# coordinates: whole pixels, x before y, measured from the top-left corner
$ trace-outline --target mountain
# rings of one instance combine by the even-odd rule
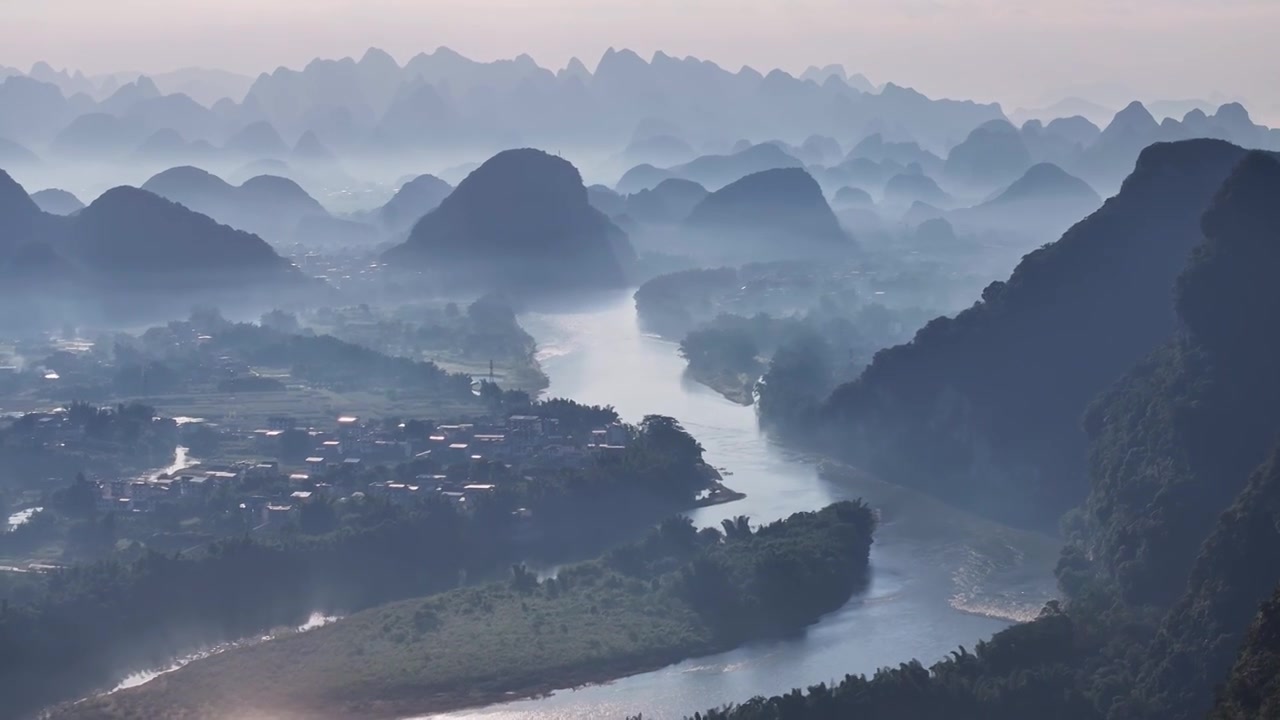
[[[293,265],[279,256],[261,238],[217,224],[214,220],[141,189],[122,187],[110,190],[69,218],[45,214],[8,175],[0,173],[0,223],[8,230],[0,247],[0,272],[7,280],[0,284],[7,308],[22,307],[24,313],[3,312],[4,324],[30,326],[79,319],[103,321],[165,317],[176,303],[216,302],[236,307],[253,307],[260,303],[272,303],[315,287]]]
[[[146,135],[145,127],[133,122],[107,113],[89,113],[77,117],[55,136],[50,146],[50,153],[68,158],[105,157],[109,158],[122,156],[135,149]]]
[[[908,206],[917,202],[921,202],[938,207],[949,206],[954,199],[939,187],[936,181],[921,172],[903,172],[892,177],[885,183],[883,195],[886,203]]]
[[[624,214],[626,209],[626,202],[624,197],[606,186],[597,184],[587,187],[588,202],[591,206],[606,216],[611,218]]]
[[[416,223],[406,242],[387,251],[382,258],[390,265],[425,273],[446,284],[471,291],[506,290],[533,293],[554,293],[580,289],[619,287],[626,283],[626,267],[634,257],[625,234],[588,203],[586,188],[576,167],[561,158],[532,148],[500,152],[476,169],[436,208]]]
[[[1135,101],[1116,114],[1099,136],[1085,151],[1079,162],[1079,169],[1091,183],[1104,188],[1111,186],[1132,167],[1134,160],[1145,147],[1161,139],[1162,133],[1161,127],[1142,104]]]
[[[799,153],[798,157],[806,162],[816,164],[830,164],[839,163],[843,159],[845,154],[838,141],[831,137],[819,135],[809,135],[798,149]]]
[[[1086,182],[1067,173],[1059,167],[1048,163],[1040,163],[1030,168],[1018,179],[982,206],[987,207],[1063,201],[1091,204],[1090,211],[1100,205],[1102,201],[1098,195]],[[1078,218],[1088,213],[1077,213]]]
[[[1072,225],[1102,205],[1102,199],[1086,182],[1049,163],[1040,163],[1030,168],[1018,179],[991,199],[974,207],[953,212],[950,217],[961,226],[1017,232],[1043,237],[1057,237]]]
[[[409,231],[418,220],[436,208],[453,191],[453,187],[437,177],[424,173],[403,184],[392,198],[377,211],[377,220],[390,233],[397,236]]]
[[[710,155],[699,157],[685,164],[672,167],[669,171],[675,176],[694,181],[710,190],[719,189],[749,175],[779,168],[801,168],[804,164],[772,143],[763,143],[729,155]],[[619,182],[619,192],[623,191]]]
[[[848,186],[843,186],[834,193],[832,200],[834,205],[841,207],[873,207],[875,204],[871,195],[866,191],[856,187]]]
[[[1268,460],[1256,470],[1230,507],[1218,518],[1191,569],[1185,592],[1162,622],[1137,683],[1138,695],[1148,707],[1147,712],[1171,719],[1206,717],[1213,701],[1213,690],[1229,672],[1260,604],[1270,597],[1280,580],[1280,454],[1273,449]],[[1211,514],[1208,507],[1200,509],[1205,515]]]
[[[224,98],[239,100],[243,98],[253,82],[253,78],[218,69],[189,67],[163,73],[153,74],[151,78],[159,89],[166,94],[184,94],[201,104],[207,107]]]
[[[1219,697],[1212,715],[1212,720],[1250,720],[1280,716],[1280,586],[1262,607],[1248,631],[1243,647]]]
[[[1047,120],[1045,119],[1074,116],[1084,117],[1094,122],[1100,122],[1115,115],[1115,106],[1107,107],[1091,101],[1076,97],[1068,97],[1044,108],[1034,109],[1019,108],[1011,114],[1010,118],[1020,122],[1032,119]]]
[[[1006,121],[991,121],[973,130],[965,140],[950,151],[945,162],[943,172],[949,181],[973,188],[990,188],[1005,185],[1016,179],[1032,165],[1031,154],[1017,129]]]
[[[1019,132],[1033,162],[1040,163],[1050,163],[1060,166],[1074,165],[1078,160],[1084,148],[1100,131],[1090,123],[1082,118],[1076,118],[1093,130],[1093,135],[1087,140],[1078,139],[1085,134],[1082,129],[1071,125],[1057,125],[1050,129],[1038,120],[1029,120],[1021,128]]]
[[[440,90],[422,77],[418,76],[400,87],[374,131],[378,143],[387,147],[405,146],[418,147],[443,144],[456,140],[463,126],[453,107]]]
[[[46,189],[31,194],[31,199],[43,212],[54,215],[70,215],[86,207],[75,195],[67,191],[59,189]]]
[[[653,188],[665,181],[676,177],[672,171],[658,168],[648,164],[643,164],[632,168],[625,173],[613,187],[620,194],[629,195]]]
[[[299,139],[290,153],[290,161],[295,164],[313,163],[318,164],[331,164],[336,163],[336,156],[320,140],[313,131],[307,130]]]
[[[629,49],[606,50],[593,71],[577,60],[558,73],[539,66],[527,55],[485,63],[470,60],[445,47],[412,58],[401,67],[382,51],[370,50],[362,59],[316,59],[301,69],[280,68],[256,78],[242,105],[258,114],[240,120],[268,120],[287,136],[295,136],[313,126],[319,116],[343,117],[347,136],[352,143],[370,142],[389,150],[438,145],[466,138],[486,147],[519,140],[568,149],[578,145],[620,147],[644,137],[630,135],[640,122],[654,120],[694,147],[716,137],[805,137],[812,133],[839,138],[851,127],[899,127],[927,146],[948,146],[980,123],[1001,117],[999,106],[931,99],[912,90],[891,85],[874,95],[864,77],[829,73],[821,83],[797,79],[782,71],[727,70],[710,61],[655,52],[648,61]],[[673,158],[636,158],[629,163],[671,164]],[[320,137],[332,145],[334,139],[323,131]]]
[[[849,152],[845,159],[847,161],[862,159],[870,160],[883,164],[891,162],[903,167],[917,163],[925,173],[936,173],[942,170],[944,163],[943,159],[924,149],[915,141],[887,141],[881,133],[877,132],[867,136],[857,143]]]
[[[57,86],[22,76],[12,76],[0,83],[0,136],[25,145],[49,140],[61,129],[65,127],[77,113]]]
[[[815,180],[801,168],[779,168],[751,174],[709,195],[693,208],[684,224],[694,247],[704,252],[731,257],[742,262],[798,258],[819,254],[832,254],[852,250],[853,244],[841,227]]]
[[[683,222],[690,214],[709,194],[704,187],[695,182],[688,180],[672,178],[661,182],[651,189],[646,189],[626,197],[626,214],[636,222],[659,224],[673,224]]]
[[[1026,255],[1007,281],[992,283],[970,310],[929,322],[910,343],[881,351],[858,379],[835,390],[821,409],[829,440],[843,454],[888,477],[938,493],[955,502],[1022,524],[1055,525],[1060,515],[1084,500],[1085,436],[1077,423],[1090,401],[1172,333],[1177,321],[1167,299],[1189,252],[1201,241],[1199,218],[1245,151],[1218,140],[1159,144],[1145,150],[1118,194],[1055,242]]]
[[[696,154],[692,146],[680,138],[669,134],[645,136],[634,140],[624,149],[621,160],[628,166],[647,164],[666,167],[690,161]]]
[[[1059,117],[1052,120],[1044,127],[1046,134],[1059,137],[1082,147],[1088,146],[1097,140],[1102,131],[1099,127],[1084,117],[1077,115],[1068,117]]]
[[[25,147],[15,142],[0,138],[0,167],[14,167],[36,163],[40,160],[35,154]]]
[[[298,272],[257,236],[221,225],[209,218],[144,190],[120,186],[105,193],[78,214],[66,237],[56,245],[69,259],[136,292],[142,288],[179,290],[192,286],[215,287],[222,283],[233,285],[294,280]]]
[[[229,138],[225,145],[227,151],[255,158],[285,158],[289,153],[289,149],[275,128],[265,121],[258,121],[250,124],[241,129]]]
[[[1245,484],[1250,472],[1263,462],[1280,429],[1280,383],[1271,369],[1280,359],[1280,336],[1269,330],[1280,318],[1280,287],[1272,280],[1280,265],[1280,161],[1255,152],[1247,156],[1223,186],[1203,218],[1204,243],[1197,247],[1176,285],[1175,302],[1182,333],[1123,378],[1091,408],[1084,425],[1093,442],[1091,491],[1084,508],[1085,525],[1078,541],[1081,554],[1094,558],[1097,572],[1112,582],[1130,603],[1166,606],[1185,588],[1198,545]],[[1279,572],[1268,585],[1280,582]]]
[[[253,233],[277,245],[291,243],[298,225],[306,217],[329,217],[328,212],[292,180],[274,176],[262,175],[251,178],[239,186],[234,186],[199,168],[185,166],[167,170],[155,175],[142,185],[142,189],[178,203],[233,227]]]
[[[124,84],[99,104],[99,108],[102,112],[116,115],[124,115],[131,111],[134,106],[144,101],[161,97],[161,93],[152,80],[145,76],[141,76],[134,81]]]
[[[48,218],[20,185],[4,171],[0,169],[0,227],[4,227],[5,232],[0,235],[0,256],[11,251],[34,236],[41,234],[47,222]]]

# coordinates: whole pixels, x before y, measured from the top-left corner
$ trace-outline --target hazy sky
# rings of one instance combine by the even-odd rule
[[[707,58],[734,69],[745,63],[762,70],[777,66],[797,73],[810,64],[840,63],[879,82],[891,80],[932,94],[1002,101],[1008,110],[1073,91],[1113,102],[1132,93],[1147,99],[1222,95],[1246,97],[1261,115],[1280,109],[1280,49],[1274,37],[1280,26],[1280,0],[294,0],[0,0],[0,64],[26,68],[37,59],[94,72],[121,70],[158,71],[188,65],[217,66],[253,74],[279,65],[300,66],[314,56],[357,55],[370,45],[384,48],[402,62],[418,52],[444,45],[481,60],[528,53],[544,65],[558,67],[575,54],[592,66],[607,46],[631,47],[647,57],[655,50]]]

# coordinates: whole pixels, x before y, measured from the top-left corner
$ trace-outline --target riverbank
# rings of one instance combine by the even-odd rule
[[[143,686],[54,711],[51,718],[173,717],[189,720],[233,717],[384,718],[443,711],[538,695],[555,689],[618,679],[693,657],[715,653],[757,638],[792,633],[844,604],[865,582],[873,519],[866,506],[846,502],[815,513],[803,513],[751,532],[739,526],[724,536],[697,531],[691,524],[669,521],[642,542],[611,552],[599,560],[562,569],[556,577],[541,581],[519,568],[511,580],[393,604],[361,613],[318,630],[198,661]]]
[[[740,373],[722,369],[715,369],[689,364],[684,376],[713,390],[729,401],[742,406],[752,406],[754,402],[754,388],[760,373]]]

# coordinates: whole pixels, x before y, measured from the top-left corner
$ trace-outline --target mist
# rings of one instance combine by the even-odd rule
[[[691,718],[739,720],[869,717],[1238,720],[1273,715],[1280,599],[1279,295],[1280,135],[1272,37],[1280,8],[1257,0],[1036,4],[968,0],[639,3],[603,2],[194,2],[9,2],[0,32],[0,519],[0,714],[4,719],[307,717]]]

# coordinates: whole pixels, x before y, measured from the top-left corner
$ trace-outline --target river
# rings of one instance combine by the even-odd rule
[[[730,471],[725,484],[748,495],[743,501],[692,511],[696,524],[712,525],[727,517],[746,514],[759,523],[849,498],[864,498],[880,512],[882,521],[871,556],[872,578],[868,589],[794,639],[762,642],[601,685],[558,692],[548,697],[435,716],[452,720],[582,720],[643,714],[645,718],[669,719],[762,694],[775,694],[919,658],[928,665],[962,645],[970,647],[1016,620],[1030,619],[1054,593],[1052,571],[1060,544],[1056,538],[1008,529],[898,487],[866,478],[829,480],[819,476],[816,460],[777,445],[759,432],[753,409],[738,406],[683,377],[684,364],[674,344],[640,333],[629,292],[588,313],[525,315],[520,321],[539,343],[541,362],[551,382],[547,395],[615,406],[627,422],[655,413],[674,416],[704,444],[707,462]]]

